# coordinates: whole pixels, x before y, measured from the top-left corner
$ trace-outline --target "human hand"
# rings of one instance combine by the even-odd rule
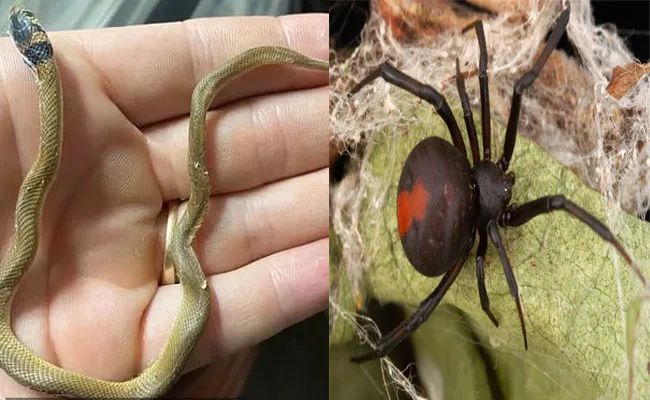
[[[186,23],[50,34],[61,75],[64,100],[64,135],[61,166],[44,207],[40,248],[35,261],[23,277],[12,308],[12,325],[19,339],[43,358],[65,368],[97,378],[120,381],[135,376],[160,354],[179,306],[181,293],[180,285],[158,286],[162,265],[167,202],[188,196],[189,186],[186,163],[188,115],[192,89],[200,78],[245,49],[261,45],[282,45],[320,59],[327,59],[326,15],[273,18],[238,18],[195,20]],[[211,316],[186,370],[193,370],[245,350],[282,329],[326,307],[328,287],[327,247],[328,195],[327,158],[327,74],[276,65],[255,70],[236,80],[219,94],[207,119],[207,157],[212,189],[210,207],[194,246],[213,293]],[[3,154],[0,242],[6,252],[13,227],[16,194],[23,177],[36,156],[38,139],[37,96],[33,78],[8,38],[0,41],[2,81],[0,150]],[[0,391],[3,396],[35,395],[2,373]],[[235,395],[232,372],[213,395]]]

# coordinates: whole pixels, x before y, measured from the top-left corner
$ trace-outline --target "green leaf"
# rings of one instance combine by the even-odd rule
[[[349,362],[350,357],[358,354],[360,350],[358,346],[348,345],[334,345],[330,347],[329,380],[329,398],[334,400],[349,399],[383,399],[387,398],[386,393],[388,390],[394,397],[395,393],[395,388],[388,389],[384,383],[385,381],[381,369],[379,361],[377,360],[363,364],[354,364]]]
[[[336,296],[335,303],[337,309],[331,306],[329,309],[330,330],[329,335],[329,340],[330,344],[342,344],[349,343],[354,338],[354,329],[352,325],[342,320],[342,312],[347,312],[349,313],[354,311],[354,304],[349,281],[346,271],[341,264],[341,251],[339,239],[330,229],[329,242],[330,266],[329,270],[330,286],[330,292]]]
[[[588,399],[596,397],[581,369],[573,368],[564,361],[564,357],[558,349],[548,348],[543,351],[532,351],[523,355],[518,351],[505,351],[501,348],[492,346],[489,335],[483,330],[479,322],[471,320],[463,311],[444,303],[413,336],[416,359],[420,374],[425,377],[438,376],[442,377],[436,384],[430,385],[429,398],[478,400],[487,399]]]

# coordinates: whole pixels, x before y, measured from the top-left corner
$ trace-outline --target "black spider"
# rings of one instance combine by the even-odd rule
[[[497,227],[520,226],[537,216],[557,210],[564,210],[587,225],[605,240],[611,243],[642,279],[640,272],[630,257],[608,228],[582,208],[560,195],[542,197],[519,206],[509,203],[515,179],[514,174],[507,171],[514,149],[523,91],[533,83],[566,29],[571,14],[568,6],[561,14],[542,52],[531,69],[518,80],[514,88],[503,153],[498,162],[491,161],[490,146],[490,113],[487,74],[487,53],[482,21],[476,21],[463,29],[463,33],[473,27],[476,31],[480,49],[479,74],[483,149],[483,159],[479,160],[478,142],[468,99],[457,58],[456,82],[462,105],[473,157],[473,169],[469,164],[459,128],[445,98],[433,88],[410,77],[385,62],[350,91],[352,95],[378,77],[411,93],[433,105],[450,130],[453,145],[439,137],[429,137],[418,143],[409,155],[402,171],[398,187],[397,210],[398,226],[402,244],[407,258],[417,271],[428,277],[445,274],[437,287],[420,305],[414,314],[395,329],[382,337],[374,351],[363,356],[352,358],[352,362],[362,362],[385,356],[400,342],[410,335],[430,316],[458,275],[474,243],[476,232],[480,235],[476,258],[476,270],[481,307],[497,327],[498,322],[490,310],[484,280],[484,260],[488,243],[488,236],[497,249],[511,294],[516,303],[526,349],[528,348],[525,327],[516,280]]]

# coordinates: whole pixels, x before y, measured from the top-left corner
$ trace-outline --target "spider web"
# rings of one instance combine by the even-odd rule
[[[355,300],[358,308],[369,290],[377,299],[415,306],[438,284],[421,278],[407,268],[396,267],[373,272],[385,257],[386,241],[380,240],[395,223],[387,220],[393,213],[395,188],[403,160],[401,146],[412,148],[417,141],[417,125],[449,136],[432,107],[379,79],[349,99],[348,90],[384,61],[389,60],[407,74],[440,90],[456,113],[459,126],[463,126],[454,83],[456,56],[460,59],[461,71],[477,69],[479,50],[475,35],[450,30],[440,35],[435,42],[405,45],[395,40],[382,20],[373,12],[364,31],[360,45],[348,60],[330,63],[330,129],[333,141],[341,152],[349,152],[352,158],[344,181],[331,188],[332,229],[340,245],[340,258],[330,296],[331,326],[350,323]],[[597,216],[610,227],[649,277],[649,255],[643,239],[650,237],[648,225],[630,215],[646,215],[650,190],[647,179],[650,162],[647,143],[650,138],[650,79],[646,74],[622,99],[616,100],[605,91],[615,66],[623,66],[635,60],[613,29],[595,26],[589,2],[573,2],[567,33],[581,66],[558,53],[553,55],[537,81],[524,93],[518,135],[531,139],[576,174],[588,186],[602,194],[597,201],[604,214]],[[573,249],[560,247],[550,249],[556,230],[564,230],[565,237],[587,236],[588,228],[552,213],[549,220],[542,217],[530,222],[531,247],[518,245],[521,235],[509,232],[503,237],[520,286],[529,330],[543,330],[545,318],[552,324],[556,320],[535,302],[552,301],[562,314],[564,304],[570,304],[577,325],[559,330],[568,337],[556,354],[544,354],[566,370],[579,368],[597,393],[608,397],[647,396],[650,392],[647,380],[640,379],[650,358],[647,313],[637,300],[646,293],[608,244],[589,235],[590,257],[602,258],[603,275],[595,275],[584,264],[594,262]],[[493,159],[501,154],[503,133],[515,82],[529,67],[565,4],[531,1],[525,9],[527,22],[510,23],[511,13],[503,13],[484,23],[489,57],[488,72],[492,118]],[[562,193],[591,212],[578,192],[571,192],[578,185],[565,169],[548,166],[553,161],[535,161],[536,168],[524,167],[518,173],[514,193],[522,191],[527,180],[539,179],[544,173],[554,179],[542,190],[543,194]],[[502,307],[498,317],[507,319],[497,331],[483,329],[493,346],[505,329],[520,335],[517,319],[508,326],[512,303],[505,286],[490,287],[490,280],[505,281],[492,248],[487,257],[487,264],[492,259],[494,274],[486,276],[493,311]],[[573,272],[569,283],[581,297],[570,297],[544,281],[526,280],[521,264],[540,265],[532,274],[544,274],[557,261]],[[466,296],[471,304],[478,305],[472,253],[458,281],[443,301],[455,303]],[[576,345],[582,335],[608,336],[612,343],[596,350],[604,357],[612,357],[619,366],[604,371],[602,365],[589,365],[590,359],[599,357]],[[611,319],[592,319],[602,304],[589,305],[591,293],[599,291],[605,279],[606,297],[612,300]],[[476,119],[479,113],[478,79],[474,76],[465,81]],[[391,369],[388,375],[414,399],[418,393],[408,380]],[[371,325],[353,325],[354,333],[371,344],[378,335],[367,335]],[[523,140],[517,140],[512,168],[529,150]],[[389,265],[404,257],[398,244],[391,251]],[[398,296],[378,288],[383,284],[397,286]],[[582,356],[584,363],[569,363],[565,358]],[[548,67],[556,56],[560,60],[555,72]],[[523,348],[513,354],[527,361]],[[585,334],[581,319],[592,329]],[[558,344],[558,338],[548,337],[549,343]],[[505,354],[513,351],[510,347],[502,346]],[[435,398],[434,389],[429,389],[428,396]],[[382,275],[385,282],[376,284]]]

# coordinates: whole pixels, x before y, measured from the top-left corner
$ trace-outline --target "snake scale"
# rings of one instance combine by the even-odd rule
[[[187,209],[174,229],[168,253],[177,269],[183,292],[180,310],[172,326],[168,341],[158,358],[137,376],[128,381],[116,382],[101,380],[61,368],[42,359],[19,341],[11,329],[11,304],[17,285],[34,258],[38,248],[42,209],[48,191],[56,176],[60,158],[63,129],[63,110],[62,89],[52,45],[46,33],[32,13],[19,6],[10,9],[10,23],[9,32],[24,61],[35,75],[38,87],[40,132],[38,155],[20,186],[15,213],[15,230],[8,250],[0,264],[0,367],[11,377],[22,384],[39,391],[70,397],[121,398],[157,397],[165,394],[180,375],[205,326],[210,310],[210,297],[206,278],[192,248],[192,243],[207,210],[210,194],[210,183],[205,161],[205,121],[206,113],[216,93],[234,77],[263,65],[274,64],[291,64],[304,68],[328,71],[328,64],[282,47],[259,47],[251,49],[233,58],[205,77],[196,85],[192,96],[188,139],[189,143],[188,166],[191,185]]]

